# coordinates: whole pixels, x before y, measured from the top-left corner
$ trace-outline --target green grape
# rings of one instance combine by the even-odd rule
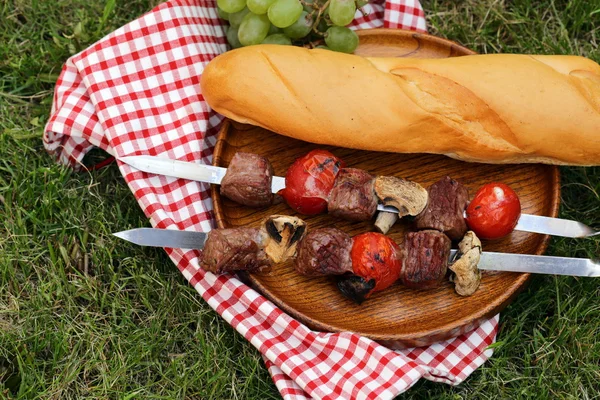
[[[314,0],[303,0],[303,10],[309,13],[313,11],[314,10],[313,6]]]
[[[292,45],[291,39],[285,35],[280,33],[276,33],[278,34],[273,34],[266,37],[262,42],[262,44],[269,44],[288,45]]]
[[[246,0],[217,0],[217,4],[219,8],[228,13],[234,13],[242,10],[246,5]]]
[[[250,13],[250,11],[247,7],[236,13],[231,13],[229,16],[229,22],[232,27],[239,28],[240,25],[244,17],[249,13]]]
[[[266,15],[258,15],[250,13],[244,17],[238,31],[238,37],[241,44],[245,46],[260,44],[267,36],[269,29],[270,23]]]
[[[303,10],[303,7],[299,0],[277,0],[268,8],[268,17],[272,24],[280,28],[288,27],[298,20]]]
[[[221,9],[222,8],[217,7],[217,11],[218,15],[220,18],[228,21],[229,19],[229,13],[226,12]]]
[[[268,9],[275,0],[247,0],[247,5],[248,9],[255,14],[263,14],[267,13]]]
[[[269,30],[268,35],[276,34],[278,33],[282,33],[283,30],[282,29],[275,26],[271,24]]]
[[[329,50],[331,49],[327,46],[323,45],[320,45],[315,47],[317,49],[322,49]]]
[[[363,7],[370,2],[368,1],[370,0],[356,0],[356,4],[357,8],[359,8]]]
[[[242,47],[242,45],[239,40],[238,37],[238,28],[230,26],[226,34],[228,42],[233,49],[237,48]]]
[[[303,10],[298,20],[288,27],[283,29],[283,33],[292,39],[298,39],[302,38],[306,36],[310,33],[312,28],[313,22],[312,16]]]
[[[325,35],[325,41],[327,46],[332,50],[340,52],[349,53],[353,53],[358,45],[359,40],[357,34],[348,28],[344,27],[337,26],[333,26],[328,29]]]
[[[351,23],[354,18],[356,11],[356,7],[355,0],[331,0],[329,7],[329,16],[332,22],[336,25],[341,26],[345,26]]]

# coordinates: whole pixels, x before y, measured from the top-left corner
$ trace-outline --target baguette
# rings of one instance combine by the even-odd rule
[[[286,136],[314,143],[385,152],[441,154],[468,162],[501,163],[540,163],[587,166],[600,164],[600,65],[590,60],[579,56],[473,55],[442,59],[427,59],[360,57],[326,50],[274,45],[259,45],[246,47],[224,53],[208,64],[201,78],[201,90],[208,104],[217,112],[235,121],[256,125]]]

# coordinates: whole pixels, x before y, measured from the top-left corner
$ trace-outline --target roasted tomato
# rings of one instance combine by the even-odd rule
[[[328,151],[316,149],[296,160],[287,171],[285,178],[286,187],[279,192],[291,208],[300,213],[306,215],[313,215],[325,212],[327,207],[327,200],[339,170],[345,166],[343,162]]]
[[[497,239],[505,236],[513,231],[519,219],[521,212],[521,208],[520,201],[516,193],[508,186],[502,183],[490,183],[483,186],[479,189],[466,209],[466,220],[469,227],[479,238],[488,239]]]
[[[402,267],[402,260],[400,248],[391,238],[379,233],[369,232],[354,237],[351,253],[353,275],[342,279],[337,284],[343,294],[360,304],[373,293],[387,288],[400,278]]]

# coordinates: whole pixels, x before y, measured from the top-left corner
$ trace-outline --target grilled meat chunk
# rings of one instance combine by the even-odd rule
[[[405,255],[404,266],[401,275],[402,283],[408,287],[418,289],[424,289],[436,287],[443,281],[446,275],[451,246],[451,240],[444,234],[435,230],[423,230],[425,231],[409,232],[406,236],[404,245],[405,247]]]
[[[220,190],[220,194],[240,204],[252,207],[265,207],[273,204],[273,195],[271,189],[273,170],[271,164],[266,158],[256,154],[240,152],[237,152],[232,159],[227,169],[227,171],[221,183]]]
[[[216,229],[209,232],[203,251],[200,258],[200,266],[205,270],[219,274],[227,272],[242,270],[252,272],[261,271],[270,267],[271,263],[269,257],[266,255],[264,247],[267,236],[263,230],[256,228],[234,228],[230,229]]]
[[[428,189],[429,195],[429,205],[415,218],[415,227],[418,229],[433,229],[438,230],[446,234],[450,239],[459,240],[463,237],[467,230],[467,226],[463,214],[468,202],[468,191],[466,187],[457,181],[447,176],[434,184]]]
[[[374,177],[365,171],[353,168],[342,168],[336,178],[334,186],[329,194],[328,205],[328,211],[331,215],[348,220],[359,221],[363,221],[371,219],[376,211],[378,200],[374,190]]]
[[[352,263],[350,254],[352,247],[352,240],[349,235],[342,231],[334,228],[322,228],[312,231],[307,234],[298,247],[297,254],[294,265],[297,272],[301,274],[310,276],[333,275],[339,275],[348,272],[352,272]]]

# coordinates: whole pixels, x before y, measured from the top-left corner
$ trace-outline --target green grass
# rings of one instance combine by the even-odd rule
[[[49,113],[54,83],[66,58],[155,6],[159,1],[7,0],[0,2],[0,236],[0,398],[47,399],[187,398],[200,399],[279,399],[258,352],[202,301],[161,250],[140,248],[112,238],[110,232],[149,225],[115,166],[89,173],[75,173],[54,163],[42,148],[41,133]],[[526,291],[503,313],[495,356],[458,388],[422,381],[401,397],[454,399],[469,398],[596,398],[600,390],[600,285],[596,279],[536,277]],[[430,32],[457,41],[480,52],[509,52],[582,54],[599,62],[600,2],[583,0],[544,2],[522,0],[506,1],[424,1]],[[563,179],[561,216],[600,226],[600,168],[562,168]],[[552,240],[550,254],[587,257],[600,254],[600,240]]]

